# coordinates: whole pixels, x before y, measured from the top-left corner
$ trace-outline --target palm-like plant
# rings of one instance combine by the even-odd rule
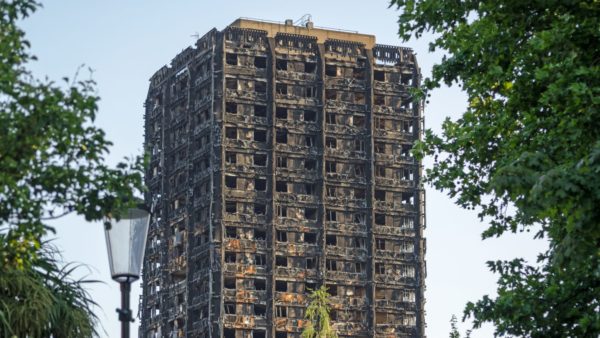
[[[330,295],[323,284],[319,289],[313,290],[309,296],[310,302],[306,310],[305,317],[308,321],[308,322],[303,331],[301,336],[304,338],[338,338],[337,334],[331,324],[329,300]]]
[[[97,304],[92,300],[84,285],[96,281],[77,279],[72,278],[73,273],[79,266],[70,264],[61,267],[59,252],[49,242],[44,242],[31,269],[23,269],[4,267],[0,273],[0,337],[66,337],[90,337],[97,336],[96,325],[98,319],[92,310]]]

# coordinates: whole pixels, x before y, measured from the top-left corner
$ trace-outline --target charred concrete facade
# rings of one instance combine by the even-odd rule
[[[149,234],[143,273],[143,296],[140,302],[141,324],[140,337],[224,337],[228,338],[301,337],[308,291],[325,283],[332,297],[332,319],[340,337],[424,337],[424,315],[425,241],[421,233],[425,224],[424,193],[420,188],[421,166],[410,154],[411,145],[422,135],[422,103],[411,98],[409,89],[419,84],[420,71],[411,49],[377,44],[373,36],[313,27],[239,19],[222,31],[213,29],[151,77],[145,112],[145,143],[152,156],[147,174],[148,200],[157,203]]]

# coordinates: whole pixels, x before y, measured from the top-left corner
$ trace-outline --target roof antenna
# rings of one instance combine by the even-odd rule
[[[297,20],[294,24],[298,26],[305,26],[305,27],[310,29],[314,27],[314,24],[312,20],[312,15],[310,14],[304,14],[301,18]]]
[[[193,34],[189,36],[195,39],[193,40],[198,40],[200,37],[199,33],[197,32],[196,32]]]

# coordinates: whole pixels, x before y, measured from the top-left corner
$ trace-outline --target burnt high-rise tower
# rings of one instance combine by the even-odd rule
[[[424,195],[420,187],[421,167],[409,151],[422,132],[422,103],[411,98],[409,89],[419,84],[420,72],[412,49],[375,44],[375,36],[315,27],[310,21],[304,25],[238,19],[222,31],[213,29],[151,77],[145,112],[145,143],[152,156],[147,175],[148,197],[158,204],[148,237],[143,276],[142,320],[140,337],[224,337],[228,338],[299,337],[302,330],[308,290],[326,284],[332,297],[332,319],[340,337],[424,337],[424,326]]]

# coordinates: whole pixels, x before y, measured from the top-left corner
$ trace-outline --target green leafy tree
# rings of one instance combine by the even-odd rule
[[[31,0],[0,1],[0,280],[0,335],[24,337],[84,337],[92,335],[95,318],[91,310],[93,303],[85,292],[81,281],[69,281],[70,270],[64,270],[56,259],[56,252],[48,251],[41,239],[53,229],[46,223],[72,212],[82,216],[89,221],[99,220],[104,216],[133,204],[132,191],[143,189],[142,178],[144,159],[139,157],[109,168],[104,162],[111,144],[105,137],[105,133],[93,124],[98,109],[93,80],[65,82],[61,85],[47,80],[36,80],[25,66],[36,59],[28,52],[29,44],[17,23],[37,10],[39,4]],[[51,299],[53,306],[48,306]]]
[[[486,322],[494,323],[497,336],[511,335],[531,337],[596,337],[600,335],[600,117],[598,109],[600,98],[600,1],[490,1],[394,0],[390,3],[400,8],[399,35],[406,40],[413,36],[419,39],[426,31],[435,35],[429,49],[444,51],[445,57],[433,69],[431,77],[424,81],[423,94],[443,84],[461,86],[468,97],[468,107],[459,119],[444,121],[440,136],[428,130],[423,141],[413,150],[418,157],[433,156],[436,162],[425,178],[436,188],[447,192],[461,207],[478,210],[480,218],[490,223],[483,233],[483,238],[499,236],[508,232],[533,231],[536,238],[546,238],[550,249],[539,254],[537,262],[528,263],[522,259],[488,262],[490,269],[499,275],[497,297],[485,296],[477,302],[467,304],[464,315],[473,317],[475,328]]]
[[[457,324],[458,320],[456,316],[454,315],[453,314],[450,321],[451,325],[451,330],[449,336],[451,338],[459,338],[462,336],[461,335],[458,329]],[[466,338],[470,338],[471,331],[469,330],[467,330],[464,337]]]
[[[309,296],[310,302],[306,310],[305,317],[308,322],[304,328],[301,336],[304,338],[338,338],[337,334],[331,324],[330,313],[330,307],[329,294],[326,287],[323,284],[319,289],[312,291]]]

